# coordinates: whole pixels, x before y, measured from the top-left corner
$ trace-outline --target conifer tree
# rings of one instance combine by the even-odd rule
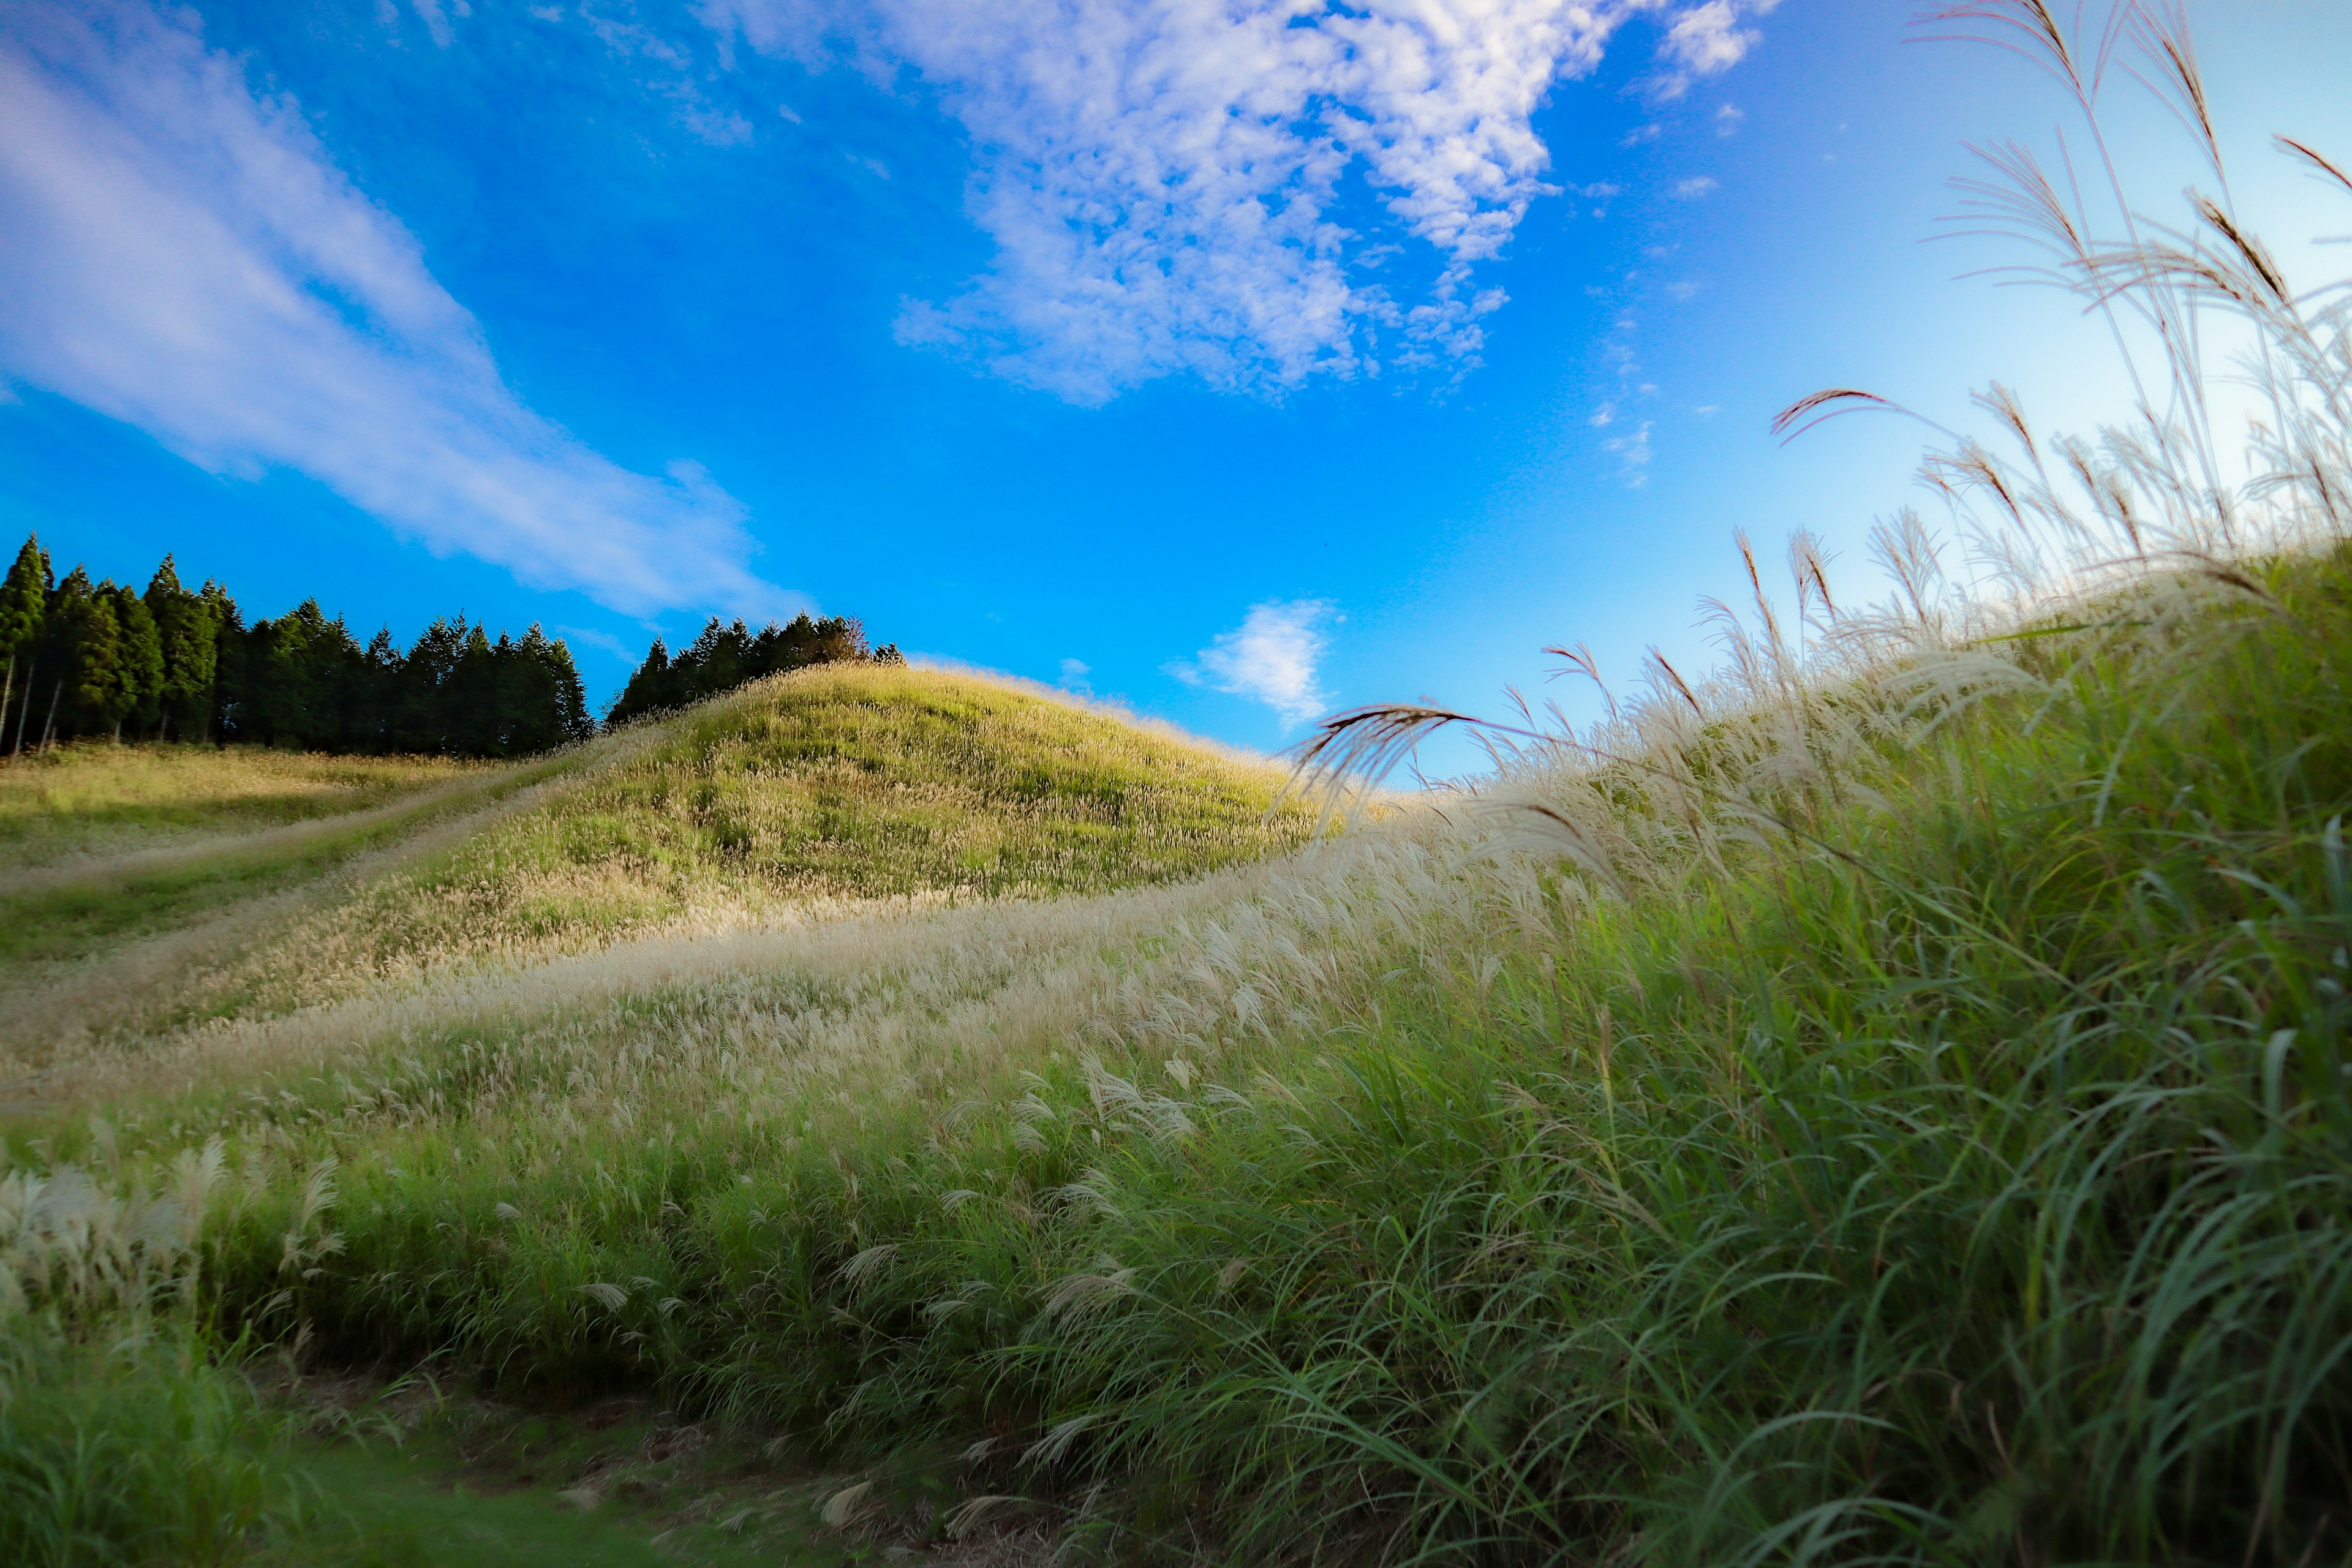
[[[402,662],[393,744],[396,749],[435,753],[451,749],[444,693],[463,654],[467,630],[462,615],[455,623],[438,617],[421,633]]]
[[[61,703],[52,702],[57,711],[45,726],[45,739],[51,723],[61,737],[111,728],[130,706],[120,627],[110,590],[102,594],[79,564],[60,582],[49,599],[47,619],[50,636],[46,640],[60,660]]]
[[[357,693],[353,700],[349,744],[358,750],[379,752],[395,749],[404,662],[388,627],[382,627],[371,640],[362,655],[357,672]]]
[[[159,721],[159,739],[176,732],[183,738],[205,739],[208,733],[215,703],[217,664],[216,598],[185,590],[177,574],[173,556],[167,553],[144,593],[143,603],[155,622],[163,665]]]
[[[112,719],[116,740],[126,719],[134,725],[134,733],[142,733],[160,722],[165,679],[165,663],[157,624],[139,594],[129,586],[108,583],[100,585],[100,595],[110,600],[119,632],[118,692]]]
[[[247,685],[247,629],[240,610],[223,585],[208,579],[199,593],[212,621],[215,653],[214,699],[208,727],[215,738],[225,742],[241,738],[239,727]]]
[[[557,638],[549,645],[547,656],[555,678],[560,743],[573,743],[593,736],[597,726],[589,714],[584,688],[564,639]]]
[[[35,658],[44,631],[47,597],[54,584],[49,562],[35,536],[28,536],[0,588],[0,655],[5,655],[5,678],[0,678],[0,740],[7,739],[12,715],[16,726],[15,749],[21,750],[23,726],[37,673]]]
[[[786,625],[770,624],[755,636],[740,618],[730,625],[713,617],[693,643],[672,658],[659,638],[608,712],[607,723],[617,723],[646,713],[679,707],[731,689],[751,679],[814,664],[879,658],[868,650],[861,623],[851,617],[814,618],[803,613]],[[899,658],[894,645],[889,651],[892,659]]]
[[[498,757],[530,755],[593,736],[597,728],[569,647],[535,623],[520,639],[458,617],[432,622],[404,653],[385,627],[362,648],[341,617],[330,617],[314,598],[248,627],[228,591],[213,580],[191,593],[167,553],[142,591],[90,577],[79,564],[59,582],[37,538],[27,538],[0,585],[0,747],[27,743],[131,730],[133,738],[373,751],[398,749]],[[869,652],[857,620],[802,616],[753,632],[744,620],[710,618],[694,641],[675,657],[658,637],[608,715],[608,721],[682,707],[767,675],[836,659],[890,658],[896,648]]]
[[[632,674],[622,693],[608,709],[606,724],[617,724],[629,719],[657,710],[665,706],[664,696],[671,661],[664,640],[656,635],[645,659]]]
[[[499,658],[483,627],[477,624],[467,632],[457,660],[441,691],[446,748],[459,754],[479,756],[499,754]]]

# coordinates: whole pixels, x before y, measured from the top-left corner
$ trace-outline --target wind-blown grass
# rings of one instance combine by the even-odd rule
[[[2095,649],[1896,752],[1849,753],[1832,796],[1748,794],[1795,826],[1594,856],[1613,878],[1567,878],[1514,843],[1433,823],[1360,841],[1125,956],[1076,955],[1023,1013],[986,989],[953,1006],[940,976],[979,974],[984,948],[869,975],[865,1001],[792,978],[695,985],[541,1027],[409,1036],[405,1066],[237,1113],[266,1176],[216,1264],[228,1299],[306,1315],[327,1342],[358,1357],[454,1345],[512,1379],[661,1378],[677,1394],[858,1455],[961,1455],[971,1491],[1078,1500],[1146,1542],[1261,1560],[1302,1552],[1553,1558],[2196,1561],[2340,1553],[2352,1270],[2340,949],[2352,930],[2338,816],[2352,795],[2352,720],[2336,688],[2352,563],[2335,556],[2263,573],[2275,606],[2212,609],[2166,668],[2177,711],[2114,743],[2147,700],[2140,656]],[[1515,780],[1583,820],[1627,779]],[[284,1194],[331,1155],[337,1200],[305,1215]]]

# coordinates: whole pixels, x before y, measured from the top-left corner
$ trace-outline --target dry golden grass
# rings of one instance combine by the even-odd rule
[[[1272,765],[1007,681],[966,673],[836,666],[781,678],[524,769],[467,773],[439,789],[364,812],[223,840],[136,852],[103,866],[35,871],[16,900],[92,906],[87,919],[120,921],[158,886],[198,886],[194,919],[154,919],[110,942],[108,931],[43,963],[19,956],[5,978],[14,1070],[0,1069],[0,1101],[48,1096],[34,1080],[58,1066],[210,1021],[260,1018],[368,994],[397,995],[448,973],[505,975],[558,957],[676,940],[799,931],[814,921],[1166,882],[1278,852],[1307,840],[1313,822],[1301,808],[1276,806],[1284,774]],[[306,881],[281,874],[281,861],[318,850],[311,839],[380,817],[379,832]],[[264,871],[233,886],[221,874],[230,849]]]
[[[0,763],[0,876],[168,847],[184,847],[214,837],[330,817],[387,804],[458,778],[488,771],[491,765],[440,757],[358,757],[186,745],[120,746],[91,741]]]

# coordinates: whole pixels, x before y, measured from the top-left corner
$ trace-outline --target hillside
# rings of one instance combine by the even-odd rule
[[[290,1348],[416,1441],[416,1470],[347,1445],[317,1458],[349,1495],[436,1497],[482,1461],[530,1476],[551,1543],[561,1501],[642,1478],[606,1540],[817,1563],[846,1539],[1003,1556],[1048,1537],[1172,1561],[1736,1561],[1828,1521],[1845,1561],[2338,1561],[2347,1548],[2332,1458],[2352,1436],[2352,1106],[2345,1097],[2352,726],[2337,652],[2352,644],[2352,547],[2175,570],[2155,563],[2017,624],[1944,605],[1872,611],[1811,651],[1781,640],[1766,601],[1716,684],[1664,683],[1597,728],[1534,746],[1480,785],[1289,857],[1245,788],[1270,774],[1013,690],[923,674],[798,677],[579,752],[315,917],[314,934],[367,921],[390,952],[434,957],[409,983],[89,1050],[13,1117],[0,1242],[15,1291],[53,1316],[10,1352],[21,1407],[68,1433],[169,1398],[220,1415],[166,1452],[204,1479],[135,1505],[173,1531],[213,1531],[228,1480],[310,1466],[281,1411],[339,1430],[282,1372],[270,1405],[170,1339],[110,1340],[194,1289],[220,1330]],[[671,1438],[601,1439],[588,1415],[618,1391],[741,1452],[792,1456],[785,1475],[678,1465]],[[230,1518],[317,1561],[326,1535],[254,1480]],[[383,1380],[413,1365],[471,1394],[427,1409]],[[481,945],[524,907],[556,910],[529,941]]]
[[[0,1002],[9,1003],[5,1037],[27,1069],[41,1067],[58,1040],[275,1013],[469,965],[511,965],[665,933],[752,931],[883,903],[1033,897],[1166,881],[1303,843],[1307,821],[1297,808],[1272,811],[1282,775],[1264,765],[1001,681],[889,666],[839,665],[784,676],[552,756],[503,768],[431,760],[310,759],[248,750],[75,748],[18,767],[0,800],[21,868],[0,877]]]
[[[751,1451],[830,1467],[740,1498],[737,1525],[782,1556],[877,1538],[943,1552],[1043,1530],[1153,1558],[1377,1560],[1490,1542],[1504,1561],[1732,1562],[1826,1519],[1846,1561],[2187,1562],[2336,1560],[2347,1542],[2329,1456],[2352,1434],[2352,1183],[2341,955],[2352,927],[2340,819],[2352,806],[2352,722],[2335,655],[2352,641],[2352,550],[2143,578],[2020,639],[1916,618],[1863,663],[1756,641],[1720,684],[1639,700],[1570,752],[1537,752],[1445,810],[1407,810],[1320,851],[1126,890],[963,902],[870,900],[818,921],[669,935],[190,1035],[79,1078],[71,1112],[18,1124],[12,1158],[75,1163],[134,1197],[126,1211],[70,1186],[15,1241],[9,1264],[33,1300],[101,1303],[107,1277],[72,1272],[90,1247],[155,1280],[196,1279],[222,1321],[336,1367],[433,1366],[509,1400],[557,1400],[540,1449],[570,1496],[628,1460],[560,1413],[595,1390],[639,1390]],[[1081,736],[1213,783],[1238,767],[992,689],[911,678],[762,692],[619,741],[379,895],[396,911],[458,867],[517,867],[525,887],[626,831],[633,886],[886,890],[966,872],[968,847],[1001,831],[1049,847],[1005,873],[1016,888],[1093,841],[1138,879],[1231,854],[1240,806],[1162,813],[1198,834],[1153,837],[1105,798],[1109,763],[1061,738],[985,765],[958,747],[974,734]],[[275,1418],[257,1410],[177,1452],[191,1465],[245,1465]],[[710,1531],[713,1516],[656,1487],[630,1530]],[[918,833],[950,787],[994,824],[963,836]],[[395,1483],[341,1449],[329,1468],[366,1497]],[[770,773],[799,782],[757,814],[730,793]],[[103,1409],[134,1409],[162,1372],[127,1378]],[[881,847],[847,879],[841,840]],[[163,1239],[205,1215],[200,1251]]]

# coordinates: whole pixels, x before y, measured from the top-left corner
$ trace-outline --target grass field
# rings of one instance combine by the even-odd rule
[[[1739,1561],[2334,1562],[2352,1546],[2340,1500],[2352,1425],[2352,1153],[2341,952],[2352,934],[2352,719],[2336,660],[2352,641],[2352,555],[2337,552],[2143,580],[2084,631],[1944,647],[1923,626],[1905,658],[1790,682],[1759,647],[1752,679],[1639,706],[1588,741],[1612,761],[1530,760],[1446,811],[1413,810],[1308,853],[1124,892],[851,910],[799,925],[638,942],[205,1030],[78,1080],[73,1109],[10,1140],[17,1159],[79,1168],[145,1206],[79,1211],[94,1240],[13,1225],[17,1272],[54,1302],[146,1268],[194,1279],[228,1331],[338,1366],[442,1365],[526,1404],[630,1388],[834,1478],[832,1519],[946,1551],[1047,1525],[1072,1548],[1175,1558]],[[127,1240],[192,1212],[207,1217],[191,1253]],[[340,1449],[345,1491],[405,1484]],[[11,1175],[18,1213],[52,1201]]]
[[[983,679],[871,667],[813,669],[548,759],[499,768],[168,749],[152,755],[100,745],[39,758],[14,787],[40,842],[86,847],[0,879],[0,1045],[14,1049],[16,1071],[0,1065],[0,1102],[26,1097],[4,1088],[115,1038],[259,1016],[415,984],[458,968],[506,967],[654,937],[771,930],[858,908],[1037,897],[1177,879],[1302,843],[1311,822],[1299,809],[1269,813],[1282,775],[1265,765]],[[83,815],[106,829],[68,826]]]
[[[28,869],[91,861],[198,844],[214,836],[246,833],[381,806],[477,772],[484,765],[445,758],[324,756],[178,744],[133,746],[85,742],[11,757],[0,770],[0,876],[17,877]]]
[[[261,908],[231,952],[21,1062],[0,1148],[0,1561],[730,1560],[1360,1564],[2347,1564],[2352,1553],[2352,316],[2302,310],[2242,234],[2210,214],[2201,249],[2084,253],[2084,293],[2236,310],[2271,379],[2251,478],[2216,489],[2212,436],[2158,416],[2081,444],[2039,435],[1996,388],[2015,454],[1968,443],[1928,462],[1977,553],[1964,562],[1906,515],[1878,533],[1890,598],[1841,608],[1812,542],[1791,541],[1794,613],[1756,580],[1753,610],[1712,609],[1727,660],[1704,681],[1654,658],[1643,687],[1580,728],[1556,714],[1486,726],[1496,770],[1320,834],[1269,770],[1008,687],[919,670],[796,676],[515,771],[424,785],[457,795]],[[1302,763],[1304,786],[1363,789],[1453,712],[1394,705],[1331,720]],[[138,942],[98,934],[75,962],[124,990]],[[2205,386],[2180,331],[2160,334],[2182,408]],[[399,1414],[425,1378],[452,1394],[429,1421]],[[563,1498],[584,1489],[615,1510],[591,1533]],[[726,1462],[680,1459],[687,1428]]]
[[[8,781],[47,855],[7,886],[18,919],[5,956],[19,995],[62,968],[79,983],[81,1040],[58,1040],[31,1008],[17,1011],[18,1073],[0,1106],[0,1309],[77,1304],[114,1327],[155,1321],[140,1279],[217,1199],[218,1168],[192,1152],[174,1165],[175,1195],[123,1211],[74,1173],[100,1169],[110,1185],[143,1160],[142,1105],[171,1094],[184,1131],[211,1114],[226,1133],[298,1058],[347,1075],[372,1046],[426,1029],[539,1029],[599,1005],[621,1014],[686,985],[765,979],[869,1010],[910,983],[967,1019],[1082,946],[1143,931],[1231,889],[1201,874],[1301,845],[1312,817],[1275,803],[1278,769],[985,678],[880,668],[808,671],[518,769],[198,751],[85,748],[41,758]],[[32,1560],[77,1561],[110,1541],[183,1561],[238,1560],[249,1540],[278,1541],[293,1560],[373,1563],[778,1561],[873,1554],[821,1525],[806,1465],[677,1463],[676,1419],[642,1414],[615,1435],[569,1394],[560,1415],[483,1418],[470,1395],[397,1442],[315,1443],[300,1400],[256,1400],[214,1372],[203,1343],[100,1354],[67,1318],[19,1320],[11,1400],[0,1397],[0,1489],[54,1531],[0,1542]],[[58,1126],[105,1144],[76,1154],[53,1143]],[[42,1456],[61,1441],[76,1455],[63,1472]],[[519,1440],[554,1423],[569,1438]]]

